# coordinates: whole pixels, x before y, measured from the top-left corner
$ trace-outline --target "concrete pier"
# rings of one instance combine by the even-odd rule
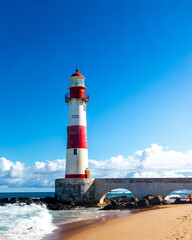
[[[68,201],[72,200],[78,203],[98,203],[102,204],[105,197],[108,192],[112,190],[117,188],[121,188],[126,189],[132,192],[134,196],[138,197],[138,199],[142,199],[145,195],[160,195],[164,198],[173,191],[177,190],[188,189],[192,190],[192,178],[121,178],[93,179],[95,178],[82,179],[78,178],[74,179],[67,179],[64,178],[60,179],[55,179],[55,190],[56,196],[59,200]]]

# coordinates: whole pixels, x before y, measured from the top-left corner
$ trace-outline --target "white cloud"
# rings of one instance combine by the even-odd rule
[[[25,169],[24,164],[18,161],[16,163],[10,162],[12,161],[5,159],[7,158],[2,157],[1,159],[0,157],[0,176],[13,177],[13,178],[22,177],[25,171]]]
[[[12,167],[12,162],[3,157],[1,158],[0,159],[0,176],[4,176],[10,169],[11,165]]]
[[[20,162],[17,161],[16,163],[12,164],[8,173],[9,176],[14,177],[22,177],[24,175],[25,169],[24,164]]]
[[[56,172],[63,171],[64,173],[65,169],[65,160],[63,159],[59,159],[52,161],[48,161],[48,160],[45,162],[35,162],[35,166],[34,167],[35,171],[40,173],[41,172]]]
[[[128,171],[132,171],[136,169],[139,164],[139,162],[137,158],[134,158],[131,156],[127,158],[125,158],[121,155],[116,156],[118,157],[112,157],[109,159],[105,161],[103,161],[89,160],[89,166],[91,173],[92,176],[97,177],[106,177],[110,178],[119,177],[124,177],[127,175]]]
[[[137,151],[132,155],[125,157],[121,155],[115,156],[103,161],[89,160],[89,166],[91,173],[91,177],[102,178],[117,178],[130,177],[137,178],[154,177],[158,178],[173,177],[192,177],[192,150],[186,153],[171,150],[167,147],[164,148],[156,144],[152,144],[151,147],[146,149]],[[44,162],[36,161],[34,166],[26,167],[24,163],[18,162],[13,162],[3,157],[0,160],[0,186],[17,187],[54,187],[55,178],[63,178],[65,175],[65,159],[57,159],[53,161],[46,161]]]
[[[141,159],[140,157],[141,168],[146,169],[161,170],[166,170],[168,169],[173,170],[177,170],[184,169],[188,171],[192,166],[192,152],[190,151],[187,153],[178,152],[173,150],[164,150],[163,147],[156,144],[152,144],[151,147],[144,150],[142,152]]]

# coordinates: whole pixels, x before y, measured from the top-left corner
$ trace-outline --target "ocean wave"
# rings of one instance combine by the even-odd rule
[[[57,227],[53,224],[52,217],[49,211],[45,206],[37,205],[33,204],[29,205],[24,204],[21,206],[18,204],[9,204],[3,207],[0,207],[0,220],[1,224],[0,229],[0,239],[9,240],[19,240],[23,239],[28,240],[41,239],[47,234],[51,233]]]
[[[172,195],[168,195],[165,199],[166,200],[169,202],[173,203],[173,201],[174,203],[177,198],[178,198],[182,201],[184,201],[188,202],[189,200],[188,195],[184,195],[174,194],[170,194]]]

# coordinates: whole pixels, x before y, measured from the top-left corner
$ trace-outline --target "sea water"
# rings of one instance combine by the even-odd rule
[[[45,205],[42,206],[33,204],[29,205],[23,204],[7,204],[3,207],[0,207],[0,239],[9,240],[39,240],[43,238],[47,235],[51,233],[58,228],[62,224],[75,222],[88,219],[95,219],[103,217],[116,211],[99,211],[99,208],[91,208],[77,207],[71,210],[55,211],[48,210]],[[0,193],[0,198],[15,197],[43,198],[47,196],[55,197],[53,192],[47,193],[40,193]],[[188,191],[177,191],[170,194],[166,199],[173,202],[178,196],[185,200],[188,200],[187,195],[192,192]],[[118,192],[117,191],[108,193],[106,197],[127,196],[134,196],[129,192]]]

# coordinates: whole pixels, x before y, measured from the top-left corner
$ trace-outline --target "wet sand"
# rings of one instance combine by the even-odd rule
[[[100,225],[109,220],[112,219],[124,216],[127,216],[133,213],[129,210],[125,210],[121,211],[113,210],[114,211],[109,211],[101,212],[103,216],[96,218],[90,219],[84,220],[79,221],[70,223],[66,223],[58,226],[58,229],[54,230],[54,232],[44,237],[43,240],[59,240],[68,239],[66,238],[76,233],[80,232],[84,229],[88,229],[87,228]]]
[[[143,211],[138,213],[109,220],[106,221],[93,223],[83,227],[79,227],[70,231],[68,235],[65,228],[62,235],[60,235],[59,239],[62,240],[66,239],[69,240],[133,240],[131,239],[140,240],[175,240],[192,239],[192,204],[185,204],[183,205],[179,205],[161,206],[161,207],[152,209],[148,211]]]

